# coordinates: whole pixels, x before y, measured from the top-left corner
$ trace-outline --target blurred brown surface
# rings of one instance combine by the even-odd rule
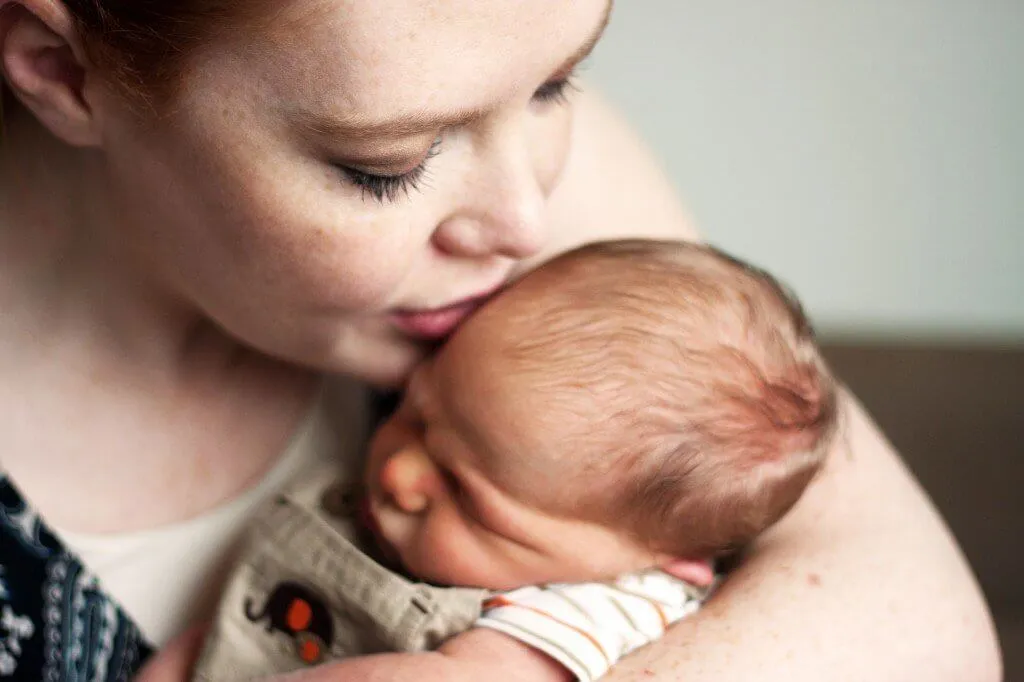
[[[866,406],[908,463],[945,517],[972,564],[998,620],[1006,664],[1006,682],[1024,682],[1024,348],[832,342],[823,345],[836,373],[847,383]]]
[[[1001,644],[1003,648],[1006,674],[1005,682],[1021,682],[1024,678],[1024,614],[1019,613],[1015,615],[1004,613],[998,620],[1000,631]]]

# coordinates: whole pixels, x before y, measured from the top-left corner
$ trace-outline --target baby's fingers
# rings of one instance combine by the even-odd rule
[[[206,630],[206,626],[194,626],[177,637],[153,656],[139,672],[133,682],[185,682],[191,678],[192,668],[198,655]]]

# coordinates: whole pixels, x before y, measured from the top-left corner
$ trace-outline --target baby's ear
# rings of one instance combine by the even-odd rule
[[[673,557],[666,557],[660,561],[659,568],[670,575],[699,587],[710,587],[714,581],[714,573],[712,560],[684,559]]]

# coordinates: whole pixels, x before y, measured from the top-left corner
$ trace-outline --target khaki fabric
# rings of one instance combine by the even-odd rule
[[[360,547],[371,551],[356,520],[357,489],[336,478],[338,469],[324,469],[296,484],[262,509],[247,539],[240,562],[228,584],[193,677],[201,682],[229,682],[288,672],[334,659],[389,651],[410,652],[433,649],[448,638],[469,628],[479,616],[487,591],[467,588],[442,588],[415,582],[383,567]]]

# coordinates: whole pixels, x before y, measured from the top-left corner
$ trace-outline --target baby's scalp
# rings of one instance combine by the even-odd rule
[[[837,422],[836,390],[799,303],[772,276],[705,245],[648,240],[625,240],[593,244],[564,254],[527,275],[466,325],[462,346],[485,327],[489,352],[480,359],[520,385],[519,397],[529,396],[534,441],[554,440],[520,454],[537,468],[539,454],[550,458],[560,480],[557,499],[533,500],[553,513],[618,524],[655,551],[686,557],[715,555],[750,541],[789,510],[821,466]]]

